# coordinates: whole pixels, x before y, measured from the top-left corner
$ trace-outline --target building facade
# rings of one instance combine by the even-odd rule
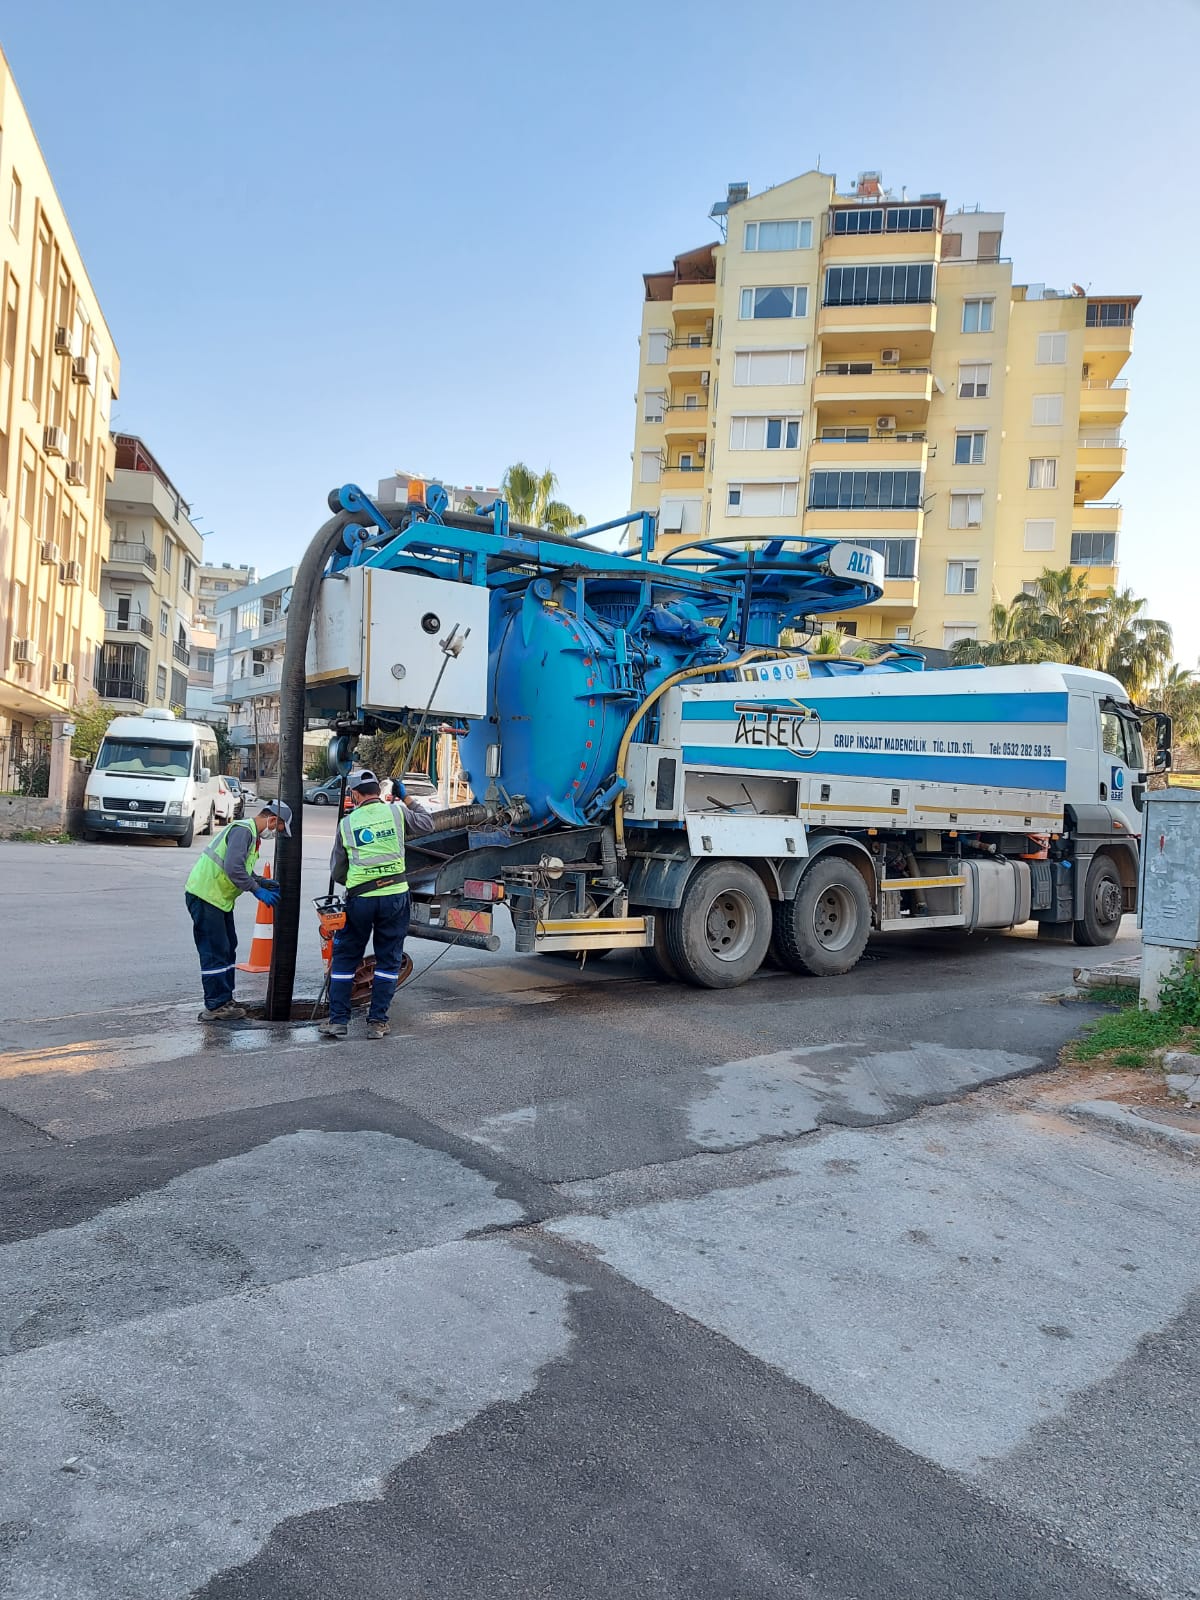
[[[203,564],[198,568],[195,616],[210,622],[214,620],[218,601],[234,591],[255,583],[257,579],[257,569],[253,566],[242,565],[237,566],[227,562],[220,564]]]
[[[88,692],[102,635],[101,564],[106,544],[105,491],[114,469],[108,419],[120,378],[117,352],[5,58],[0,51],[0,738],[18,742],[53,713],[65,713]]]
[[[477,507],[489,504],[504,494],[501,489],[482,486],[457,487],[435,477],[424,477],[419,480],[425,483],[436,482],[446,489],[450,510],[457,512],[470,511]],[[376,497],[377,503],[382,508],[407,504],[409,482],[420,475],[399,472],[378,481]]]
[[[183,710],[187,700],[197,576],[202,554],[202,537],[190,520],[189,507],[142,440],[133,435],[113,435],[115,470],[106,501],[111,537],[102,565],[101,596],[104,631],[93,682],[100,698],[128,713],[150,706]]]
[[[1003,254],[1003,213],[949,212],[940,194],[898,198],[884,190],[878,173],[861,174],[851,194],[838,194],[832,176],[812,171],[758,195],[737,184],[714,209],[726,237],[677,257],[670,271],[645,274],[631,505],[658,512],[660,549],[699,539],[833,538],[868,545],[882,555],[887,583],[880,603],[833,620],[860,637],[946,648],[962,637],[987,637],[990,606],[1032,588],[1044,567],[1078,567],[1098,591],[1115,582],[1122,508],[1110,498],[1125,466],[1126,379],[1137,296],[1013,283],[1012,264]]]
[[[212,702],[218,714],[225,717],[233,746],[241,753],[240,771],[253,780],[273,777],[278,771],[279,706],[287,606],[295,571],[290,566],[218,597],[214,606],[216,635]]]

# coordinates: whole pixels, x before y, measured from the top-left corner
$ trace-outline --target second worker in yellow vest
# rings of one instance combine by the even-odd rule
[[[367,1024],[368,1037],[381,1038],[389,1032],[388,1013],[396,989],[410,917],[410,903],[405,870],[405,828],[421,833],[432,831],[433,817],[408,801],[400,784],[400,804],[383,802],[376,774],[365,769],[352,780],[349,791],[354,809],[339,822],[331,862],[333,881],[346,884],[346,924],[334,936],[330,983],[330,1013],[319,1032],[332,1039],[347,1036],[354,976],[370,941],[376,964]]]

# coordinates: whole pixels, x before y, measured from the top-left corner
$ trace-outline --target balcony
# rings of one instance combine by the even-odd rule
[[[181,643],[175,642],[172,647],[172,651],[173,659],[179,664],[186,667],[190,665],[191,654],[189,648]]]
[[[704,438],[708,422],[708,407],[706,401],[702,406],[670,405],[665,408],[663,419],[666,437],[684,436],[699,439]]]
[[[1123,510],[1121,502],[1099,502],[1093,503],[1076,504],[1073,508],[1072,523],[1072,531],[1121,532]]]
[[[213,697],[223,703],[228,703],[275,695],[280,692],[282,667],[271,671],[247,676],[231,680],[219,696]]]
[[[814,375],[812,397],[815,406],[838,408],[861,407],[863,416],[896,411],[923,422],[927,416],[934,385],[929,367],[880,366],[867,362],[842,363],[856,369],[850,372],[836,370],[835,364],[828,363]]]
[[[878,232],[830,233],[821,241],[822,261],[832,263],[852,263],[876,261],[900,262],[940,260],[942,232],[934,229],[912,230],[907,229]]]
[[[899,344],[924,358],[929,356],[937,323],[937,306],[931,301],[919,303],[896,303],[861,305],[826,305],[821,307],[817,320],[817,331],[824,357],[848,354],[878,346]]]
[[[673,311],[692,310],[715,307],[716,291],[716,283],[712,280],[689,283],[675,283],[672,289],[671,302]]]
[[[1102,500],[1111,491],[1125,471],[1127,451],[1123,439],[1115,438],[1111,440],[1080,440],[1076,463],[1074,500],[1077,505],[1083,502]]]
[[[95,688],[100,699],[108,701],[126,700],[145,705],[148,700],[147,683],[145,679],[98,674],[95,681]]]
[[[702,459],[687,467],[674,464],[664,467],[661,478],[661,483],[663,491],[689,489],[699,493],[702,484],[705,464]]]
[[[915,612],[918,604],[920,584],[916,577],[910,578],[885,578],[883,595],[873,608],[887,610],[899,616],[909,615]]]
[[[119,634],[135,633],[147,638],[153,638],[153,628],[150,618],[140,614],[124,615],[114,610],[106,610],[104,614],[105,620],[105,632]]]
[[[813,439],[809,445],[807,461],[809,469],[842,469],[860,465],[876,466],[925,472],[927,463],[928,449],[923,432],[884,432],[872,434],[867,440],[845,440]]]
[[[287,622],[286,613],[235,632],[231,640],[231,649],[237,650],[254,648],[280,642],[285,638]]]
[[[1097,358],[1102,358],[1118,371],[1130,357],[1133,347],[1133,326],[1131,320],[1125,323],[1118,323],[1099,326],[1084,326],[1084,360],[1089,362]]]
[[[712,338],[702,333],[695,333],[673,339],[667,351],[667,368],[669,373],[698,372],[710,370],[712,362]]]
[[[1082,381],[1080,395],[1079,416],[1092,424],[1100,423],[1118,426],[1125,421],[1128,409],[1129,393],[1128,380],[1100,377],[1089,377]]]
[[[157,558],[153,551],[145,544],[113,540],[109,551],[103,565],[126,575],[150,576],[157,572],[158,564]]]
[[[807,507],[804,513],[803,531],[805,536],[851,540],[862,538],[901,537],[919,537],[923,530],[923,511],[922,507],[904,508],[849,508]]]

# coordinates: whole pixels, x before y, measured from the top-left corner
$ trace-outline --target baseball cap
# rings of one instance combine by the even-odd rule
[[[263,812],[275,815],[283,825],[283,830],[286,836],[291,837],[291,829],[290,824],[292,817],[292,810],[287,804],[279,800],[272,800],[261,808]]]
[[[365,786],[372,786],[379,787],[379,780],[374,772],[369,769],[363,769],[350,780],[349,785],[350,790],[359,790]]]

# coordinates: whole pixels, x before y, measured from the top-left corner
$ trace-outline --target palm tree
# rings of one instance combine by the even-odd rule
[[[1186,759],[1194,764],[1200,747],[1200,675],[1194,670],[1173,664],[1163,677],[1146,689],[1144,698],[1147,705],[1170,715],[1172,719],[1174,742],[1177,758],[1186,752]]]
[[[1159,680],[1168,669],[1172,651],[1172,633],[1168,623],[1140,615],[1146,603],[1127,588],[1118,593],[1110,589],[1096,604],[1098,667],[1121,681],[1133,699],[1140,699],[1150,683]]]
[[[564,502],[555,498],[559,482],[549,467],[539,475],[523,462],[518,462],[507,468],[502,481],[502,488],[514,520],[524,525],[563,534],[586,525],[587,519]]]
[[[816,639],[811,641],[806,648],[806,653],[812,656],[827,657],[840,656],[847,637],[838,629],[828,629],[822,631]]]
[[[1063,660],[1062,648],[1058,641],[1029,630],[1038,619],[1031,606],[1017,603],[1033,598],[1022,595],[1009,606],[998,603],[992,605],[990,616],[990,636],[987,640],[961,639],[952,648],[952,659],[957,664],[1007,665]]]
[[[1020,613],[1016,622],[1016,634],[1026,639],[1038,639],[1057,645],[1059,653],[1049,658],[1064,660],[1080,666],[1097,666],[1099,653],[1098,638],[1099,630],[1094,599],[1084,573],[1076,573],[1069,567],[1059,570],[1045,568],[1038,578],[1035,592],[1016,595],[1011,606]]]

